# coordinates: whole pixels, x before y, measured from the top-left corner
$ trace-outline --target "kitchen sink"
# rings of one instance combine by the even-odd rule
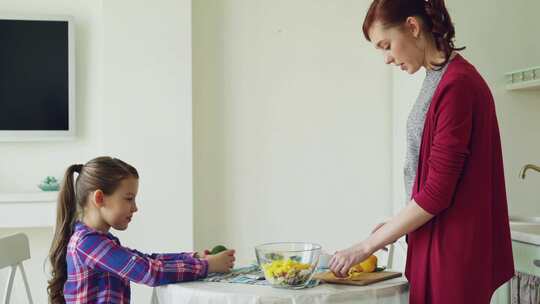
[[[525,233],[540,235],[540,224],[539,224],[519,223],[517,224],[511,224],[511,230],[513,231],[517,231]]]
[[[540,217],[526,217],[510,216],[510,227],[512,239],[516,241],[527,243],[538,246],[540,246]]]
[[[540,225],[540,217],[536,217],[520,216],[509,216],[510,224],[533,224]]]

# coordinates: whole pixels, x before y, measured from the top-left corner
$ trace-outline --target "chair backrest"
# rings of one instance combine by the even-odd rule
[[[0,269],[10,267],[11,271],[9,277],[5,290],[4,297],[2,304],[8,304],[10,300],[15,274],[18,267],[20,270],[25,287],[29,304],[33,303],[25,271],[22,262],[26,260],[30,259],[29,241],[27,236],[21,232],[17,234],[1,238],[0,239]]]
[[[394,245],[392,242],[389,246],[387,254],[388,254],[387,261],[386,269],[391,269],[393,268],[394,252]]]
[[[29,241],[27,235],[20,233],[14,235],[8,236],[0,239],[0,269],[10,266],[16,265],[25,260],[31,259],[30,258]]]

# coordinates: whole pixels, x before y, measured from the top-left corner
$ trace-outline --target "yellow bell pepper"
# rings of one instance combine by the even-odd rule
[[[373,272],[376,270],[377,266],[377,257],[373,255],[372,255],[360,263],[357,264],[350,268],[348,272],[349,278],[356,276],[360,273],[365,272],[363,273],[368,273]]]

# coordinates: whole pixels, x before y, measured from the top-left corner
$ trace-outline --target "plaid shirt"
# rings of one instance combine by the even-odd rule
[[[130,303],[130,281],[151,286],[157,286],[166,284],[199,279],[207,276],[208,261],[195,258],[192,253],[164,254],[155,254],[149,255],[121,246],[119,239],[109,233],[106,234],[95,230],[78,221],[67,247],[67,280],[64,286],[64,296],[67,304],[72,303],[88,304],[101,303]]]

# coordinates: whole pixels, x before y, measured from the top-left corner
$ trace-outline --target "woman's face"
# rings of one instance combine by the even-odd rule
[[[392,64],[399,67],[404,71],[410,74],[414,74],[424,65],[425,59],[425,53],[422,47],[422,40],[420,36],[420,25],[415,17],[409,17],[403,26],[397,26],[385,28],[380,21],[374,22],[369,31],[369,36],[371,41],[376,48],[382,50],[386,64]]]

